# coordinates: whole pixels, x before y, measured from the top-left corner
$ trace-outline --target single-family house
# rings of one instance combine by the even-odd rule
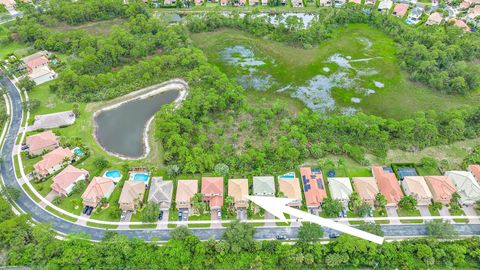
[[[69,148],[65,148],[59,147],[48,153],[43,156],[41,160],[34,165],[34,170],[38,177],[45,177],[56,172],[56,171],[60,170],[66,161],[71,161],[73,157],[73,153]]]
[[[301,190],[298,178],[279,178],[278,180],[279,188],[279,192],[282,192],[285,197],[290,199],[294,200],[287,205],[289,206],[299,208],[301,207],[302,203],[302,197]]]
[[[480,16],[480,5],[476,5],[476,6],[469,9],[467,15],[466,14],[467,22],[472,23],[478,23],[478,19]]]
[[[248,200],[246,197],[249,193],[248,179],[229,179],[228,184],[228,195],[232,197],[234,201],[234,205],[236,209],[243,208],[248,208]]]
[[[396,5],[395,6],[393,11],[393,15],[399,17],[404,17],[406,14],[409,8],[409,5],[405,3],[400,3]]]
[[[421,6],[415,6],[411,11],[408,17],[413,23],[418,23],[420,19],[424,12],[424,8]]]
[[[228,4],[228,0],[220,0],[220,5],[223,6],[227,6]]]
[[[144,182],[140,181],[126,181],[124,183],[122,191],[118,202],[119,206],[122,211],[132,211],[143,203],[144,193],[145,195],[145,186]]]
[[[479,4],[480,4],[480,0],[465,0],[460,3],[459,7],[463,9],[467,9],[472,6]]]
[[[393,5],[393,1],[391,0],[381,0],[378,6],[378,11],[388,12],[392,7]]]
[[[453,25],[453,26],[463,29],[464,32],[470,32],[470,27],[462,20],[460,20],[453,18],[448,21],[454,24]]]
[[[324,184],[322,171],[319,168],[301,167],[300,170],[303,185],[303,189],[305,196],[306,203],[308,208],[319,208],[324,199],[327,197],[326,188]]]
[[[201,6],[203,4],[203,0],[194,0],[195,7],[196,6]]]
[[[474,164],[470,165],[469,165],[467,170],[473,175],[476,180],[476,181],[480,183],[480,165]]]
[[[254,176],[253,179],[253,195],[260,196],[275,196],[275,186],[274,177],[272,176]]]
[[[294,7],[303,7],[303,0],[291,0],[293,8]]]
[[[379,190],[378,186],[374,177],[353,177],[352,180],[356,191],[359,195],[362,200],[371,206],[374,206],[376,198],[376,196],[379,192]]]
[[[426,24],[427,26],[438,25],[442,22],[443,18],[443,17],[440,13],[436,12],[433,12],[428,18]]]
[[[330,6],[332,5],[332,1],[330,0],[319,0],[320,7],[321,6]]]
[[[49,59],[43,56],[39,56],[41,57],[29,58],[32,59],[26,62],[25,61],[25,65],[29,73],[30,73],[36,70],[44,67],[48,67]]]
[[[44,68],[40,68],[36,69],[30,73],[28,75],[29,80],[33,81],[37,85],[39,85],[57,78],[57,73],[47,67],[42,67]]]
[[[402,181],[402,186],[404,191],[407,196],[413,196],[417,201],[417,205],[424,206],[431,204],[433,197],[431,192],[423,176],[406,176]]]
[[[365,0],[365,5],[375,5],[376,1],[377,0]]]
[[[394,173],[390,168],[385,168],[381,166],[372,166],[372,173],[377,182],[378,187],[380,192],[384,195],[387,201],[387,206],[396,206],[403,196],[400,186]]]
[[[361,0],[349,0],[349,2],[357,4],[361,4]]]
[[[439,202],[445,205],[449,204],[451,200],[453,192],[456,192],[456,188],[450,179],[446,176],[425,176],[425,180],[427,185],[431,191],[434,202]]]
[[[52,190],[63,196],[66,196],[71,193],[75,184],[79,181],[88,180],[89,176],[89,172],[83,169],[78,169],[72,165],[68,165],[67,167],[58,174],[53,177],[53,182],[51,185]]]
[[[267,6],[268,4],[268,0],[261,0],[262,7],[263,6]]]
[[[348,207],[349,198],[353,191],[353,189],[351,185],[350,180],[348,177],[329,177],[328,179],[328,183],[330,192],[332,199],[337,200],[338,200],[342,203],[344,207]]]
[[[259,5],[259,0],[249,0],[249,5],[254,6],[255,5]]]
[[[245,6],[246,4],[246,0],[239,0],[238,3],[239,6]]]
[[[42,58],[47,58],[49,55],[48,51],[43,50],[30,55],[23,58],[21,60],[24,64],[26,68],[27,63],[34,61],[37,59]]]
[[[346,2],[346,0],[335,0],[334,3],[334,5],[338,7],[344,5]]]
[[[115,187],[115,183],[112,179],[103,177],[94,177],[90,182],[82,196],[84,206],[96,207],[101,201],[104,198],[108,199],[112,193]]]
[[[220,209],[223,205],[224,183],[223,177],[202,177],[202,184],[201,191],[203,195],[203,200],[208,202],[211,210],[216,209]]]
[[[159,204],[161,210],[166,210],[170,208],[172,200],[173,188],[173,181],[164,181],[162,177],[153,177],[151,180],[150,189],[148,199],[147,201]]]
[[[476,201],[480,200],[480,185],[475,179],[471,172],[463,171],[448,171],[444,174],[451,180],[455,186],[457,190],[457,192],[460,196],[460,200],[463,205],[473,205]]]
[[[45,152],[53,150],[58,147],[59,147],[59,142],[57,137],[52,131],[48,130],[41,133],[29,136],[26,139],[26,144],[28,147],[28,151],[31,156],[35,156],[43,154]]]
[[[4,5],[6,9],[14,8],[16,7],[16,3],[15,0],[0,0],[0,4]]]
[[[196,180],[179,180],[177,183],[177,189],[175,203],[176,201],[176,207],[179,211],[180,210],[188,211],[192,209],[192,205],[191,200],[196,193],[198,193],[198,181]]]

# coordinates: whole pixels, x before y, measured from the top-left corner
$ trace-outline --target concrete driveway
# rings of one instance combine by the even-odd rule
[[[387,216],[390,217],[398,217],[398,215],[396,207],[391,206],[387,206],[386,208]],[[392,219],[391,221],[390,219],[390,224],[401,224],[400,220],[396,219]]]
[[[431,217],[431,214],[428,208],[428,206],[423,205],[421,206],[417,206],[418,209],[422,217]],[[431,221],[431,219],[425,219],[425,221]]]
[[[161,221],[160,219],[157,223],[157,229],[163,229],[168,228],[169,212],[169,210],[167,209],[163,209],[160,211],[163,211],[163,216]]]
[[[443,205],[441,209],[439,211],[440,216],[450,216],[450,213],[447,206]],[[454,223],[455,222],[451,219],[444,219],[446,220],[450,222],[450,223]]]
[[[87,222],[88,221],[84,220],[78,219],[76,223],[76,224],[86,226]],[[80,216],[88,219],[90,218],[90,216],[82,213]]]
[[[131,211],[127,211],[129,212],[124,213],[124,217],[120,219],[120,222],[128,222],[130,221],[132,216],[132,212]],[[119,224],[118,229],[129,229],[129,226],[127,225],[120,225]]]
[[[219,209],[214,209],[216,210],[211,210],[211,228],[221,228],[222,226],[221,222],[221,218],[218,217]]]
[[[60,196],[58,193],[52,190],[52,191],[45,196],[45,199],[50,202],[52,202],[55,197]],[[39,203],[41,207],[45,208],[46,206],[46,204],[42,201]]]
[[[475,216],[475,218],[469,218],[469,224],[480,224],[480,219],[478,217],[476,212],[474,208],[476,206],[464,206],[462,207],[464,211],[467,216]]]
[[[270,213],[268,212],[265,212],[264,219],[265,220],[271,220],[276,218]],[[264,226],[270,227],[272,226],[276,226],[276,223],[274,222],[265,222]]]
[[[236,216],[238,220],[245,220],[247,219],[246,214],[246,209],[237,209],[236,212]]]

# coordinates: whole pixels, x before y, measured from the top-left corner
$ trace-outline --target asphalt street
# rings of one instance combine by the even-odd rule
[[[15,176],[12,156],[17,134],[20,128],[22,116],[22,104],[20,95],[11,81],[0,74],[0,83],[6,88],[12,103],[11,114],[12,112],[11,125],[5,139],[1,154],[3,161],[0,166],[1,174],[6,185],[21,190],[20,196],[16,202],[23,211],[31,215],[34,220],[38,222],[42,222],[51,223],[53,229],[63,234],[78,233],[84,233],[91,236],[91,240],[101,240],[107,230],[98,228],[87,227],[70,222],[57,217],[39,206],[25,193],[18,183]],[[426,235],[426,228],[424,224],[406,225],[381,225],[386,237],[419,236]],[[162,240],[168,240],[170,230],[166,229],[117,229],[116,232],[131,237],[135,237],[147,240],[154,238]],[[257,227],[255,235],[255,239],[273,239],[278,235],[284,235],[290,239],[296,238],[298,231],[298,227],[282,227]],[[211,238],[220,239],[224,229],[222,228],[195,228],[191,230],[202,240],[207,240]],[[475,235],[480,235],[480,224],[454,224],[460,235],[468,236]],[[328,236],[331,230],[325,228],[325,235]]]

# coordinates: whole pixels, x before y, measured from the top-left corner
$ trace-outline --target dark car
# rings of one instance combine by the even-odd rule
[[[88,210],[89,206],[85,206],[82,212],[84,214],[86,214]]]
[[[163,219],[163,211],[160,211],[158,219],[161,220]]]
[[[86,215],[90,216],[94,208],[93,207],[89,207],[88,205],[88,211],[87,209]]]
[[[22,145],[21,148],[21,150],[26,150],[30,147],[27,145]]]
[[[339,237],[341,235],[338,233],[330,233],[329,236],[329,238],[334,239]]]
[[[287,239],[286,235],[277,235],[276,238],[278,240],[286,240]]]
[[[178,215],[178,220],[181,221],[182,221],[182,212],[179,212]]]

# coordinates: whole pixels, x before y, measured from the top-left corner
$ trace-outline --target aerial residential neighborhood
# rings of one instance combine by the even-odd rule
[[[0,268],[11,269],[448,269],[475,269],[480,267],[480,73],[480,0],[193,0],[0,0],[0,115]]]

